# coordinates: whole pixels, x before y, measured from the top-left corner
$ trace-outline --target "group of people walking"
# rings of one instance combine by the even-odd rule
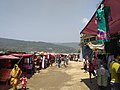
[[[69,60],[68,56],[64,55],[58,55],[56,56],[55,57],[55,62],[57,67],[60,68],[63,64],[65,68],[68,64],[68,60]]]

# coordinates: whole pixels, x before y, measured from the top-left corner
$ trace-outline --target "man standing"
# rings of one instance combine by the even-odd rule
[[[119,64],[120,60],[120,56],[118,56],[120,55],[116,56],[114,61],[112,61],[110,65],[111,79],[111,90],[120,90],[120,62]]]
[[[98,69],[97,70],[96,74],[97,72],[97,83],[100,90],[109,90],[107,87],[108,83],[108,79],[109,75],[107,68],[106,70],[105,68],[102,64],[101,67]]]
[[[91,78],[92,73],[95,78],[96,75],[94,71],[94,66],[92,62],[90,60],[89,62],[89,66],[88,70],[89,74],[91,84],[92,83]]]

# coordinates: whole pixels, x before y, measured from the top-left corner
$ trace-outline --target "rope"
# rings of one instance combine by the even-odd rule
[[[23,57],[23,53],[22,56],[18,62],[17,61],[17,66],[19,64]]]

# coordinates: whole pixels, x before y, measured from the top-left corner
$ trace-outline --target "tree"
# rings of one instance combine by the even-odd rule
[[[78,53],[80,53],[80,47],[78,50]]]

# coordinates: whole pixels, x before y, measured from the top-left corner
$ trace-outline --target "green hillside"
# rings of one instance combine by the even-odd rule
[[[73,42],[69,43],[56,43],[59,45],[70,47],[71,47],[77,50],[80,48],[79,42]]]
[[[76,52],[76,50],[74,48],[60,45],[58,45],[50,43],[40,42],[28,41],[16,40],[12,39],[0,38],[0,50],[4,50],[17,51],[23,51],[27,52],[34,51],[38,51],[53,52],[66,52],[71,53],[72,52]]]

